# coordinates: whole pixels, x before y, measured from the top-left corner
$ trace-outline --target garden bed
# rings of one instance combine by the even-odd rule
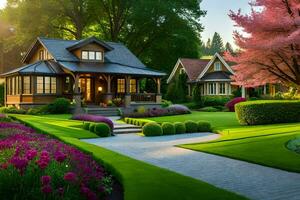
[[[80,199],[123,199],[123,191],[122,187],[111,174],[94,160],[91,155],[84,153],[77,149],[69,145],[63,143],[46,135],[38,134],[32,129],[21,124],[10,122],[0,122],[0,195],[4,199]]]

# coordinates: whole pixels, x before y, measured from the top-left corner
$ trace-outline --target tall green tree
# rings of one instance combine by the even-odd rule
[[[218,52],[219,54],[219,52],[223,52],[224,50],[224,46],[223,41],[219,33],[215,32],[213,38],[212,37],[211,50],[210,52],[212,56],[213,55]]]
[[[225,51],[227,51],[231,54],[233,55],[235,52],[232,46],[228,41],[225,46]]]

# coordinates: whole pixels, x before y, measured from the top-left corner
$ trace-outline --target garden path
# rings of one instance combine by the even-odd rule
[[[178,173],[198,179],[219,187],[242,195],[251,199],[262,200],[284,200],[282,199],[296,200],[300,200],[300,174],[294,173],[272,168],[219,156],[190,150],[177,147],[175,145],[200,142],[214,140],[220,136],[210,133],[197,133],[195,134],[187,134],[167,136],[157,137],[143,137],[133,134],[118,135],[114,137],[105,138],[89,139],[83,140],[89,143],[104,147],[136,159],[141,160],[154,165],[174,171]]]

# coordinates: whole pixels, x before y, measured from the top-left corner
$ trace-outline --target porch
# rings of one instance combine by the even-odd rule
[[[64,88],[71,88],[67,84],[74,85],[72,95],[75,101],[78,108],[82,105],[101,107],[107,107],[113,102],[116,107],[129,107],[135,104],[161,104],[161,77],[147,77],[127,75],[104,74],[96,73],[92,74],[88,73],[73,74],[74,80],[73,84],[69,81],[65,81]],[[151,90],[145,88],[145,79],[150,80],[151,84]]]

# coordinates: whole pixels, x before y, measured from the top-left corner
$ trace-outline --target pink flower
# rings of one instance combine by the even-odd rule
[[[28,164],[28,160],[24,158],[17,157],[13,157],[11,160],[11,164],[23,174],[23,173],[26,168]]]
[[[41,182],[43,186],[48,185],[50,184],[51,180],[51,176],[49,176],[45,175],[47,176],[42,176],[41,178]]]
[[[28,151],[27,150],[26,157],[28,160],[33,160],[37,154],[37,150],[33,149]]]
[[[75,173],[71,172],[67,172],[64,176],[64,180],[71,182],[72,182],[76,181],[76,177],[77,178]]]
[[[40,169],[44,170],[48,165],[48,162],[41,160],[40,160],[36,162],[37,164],[40,168]]]
[[[52,192],[52,189],[50,185],[46,185],[42,187],[41,190],[43,193],[48,194]]]
[[[57,162],[62,163],[66,158],[67,157],[66,154],[63,153],[59,151],[55,152],[55,153],[54,157]]]

